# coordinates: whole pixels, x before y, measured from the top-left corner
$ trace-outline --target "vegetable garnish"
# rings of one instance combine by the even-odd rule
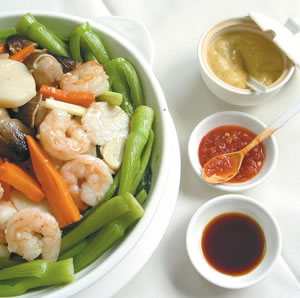
[[[110,58],[101,39],[92,29],[89,23],[86,23],[73,30],[70,40],[70,50],[73,58],[80,61],[82,60],[80,54],[80,46],[82,46],[82,41],[87,46],[93,55],[98,61],[98,62],[102,64],[110,60]]]
[[[53,87],[44,85],[42,85],[40,89],[40,93],[44,95],[42,96],[48,97],[52,97],[57,100],[73,104],[80,105],[88,108],[95,99],[95,95],[94,93],[86,92],[81,92],[67,91]]]
[[[135,180],[139,169],[141,164],[141,156],[150,134],[152,124],[154,117],[154,112],[151,108],[147,106],[141,105],[134,112],[130,124],[131,130],[126,143],[125,148],[121,171],[120,184],[118,194],[122,194],[126,192],[131,192],[134,186]]]
[[[46,98],[45,103],[45,107],[48,109],[59,109],[69,113],[69,114],[79,116],[81,117],[85,113],[87,109],[86,108],[81,106],[68,103],[60,101],[55,100],[51,98]]]
[[[72,247],[83,239],[99,229],[106,224],[110,222],[119,216],[129,211],[128,203],[126,201],[122,196],[116,196],[103,204],[98,208],[84,220],[80,222],[78,226],[76,226],[73,230],[68,233],[62,238],[61,247],[61,252],[64,252]]]
[[[27,277],[17,278],[11,279],[4,281],[0,281],[0,296],[15,296],[24,294],[29,289],[60,284],[68,283],[74,281],[74,269],[73,265],[72,258],[53,263],[48,263],[45,270],[44,274],[40,277],[31,276]],[[44,266],[44,264],[39,264],[35,263],[35,265],[40,265]],[[28,266],[31,264],[29,262]]]
[[[132,194],[126,192],[121,196],[127,201],[129,208],[129,212],[127,212],[118,217],[114,220],[107,224],[101,229],[97,231],[87,245],[79,255],[75,256],[73,260],[74,264],[74,268],[75,272],[80,271],[93,262],[99,257],[107,250],[117,241],[123,237],[127,229],[139,219],[143,216],[144,210]]]
[[[12,186],[16,189],[25,194],[28,198],[38,204],[45,196],[45,195],[37,181],[31,176],[21,168],[15,164],[6,161],[0,165],[0,181],[4,181]]]
[[[23,36],[27,37],[31,40],[36,42],[42,47],[47,49],[49,53],[64,56],[69,56],[67,45],[55,34],[49,30],[44,25],[39,23],[29,12],[20,19],[16,25],[16,29],[19,34]]]
[[[30,136],[26,136],[32,162],[33,168],[38,180],[41,184],[43,189],[50,204],[50,206],[61,228],[68,225],[80,220],[80,213],[70,194],[68,187],[62,177],[48,159],[45,153],[39,144]]]
[[[121,58],[116,58],[109,61],[104,64],[106,71],[109,76],[109,80],[113,90],[122,94],[123,98],[121,106],[127,113],[130,117],[134,110],[140,105],[144,104],[144,99],[141,85],[136,71],[132,65],[126,59],[119,57]]]
[[[35,48],[36,47],[32,44],[30,45],[29,45],[24,48],[17,53],[13,55],[10,56],[9,59],[16,60],[16,61],[23,62],[28,56],[34,52]]]
[[[6,53],[6,48],[5,43],[0,43],[0,54]]]

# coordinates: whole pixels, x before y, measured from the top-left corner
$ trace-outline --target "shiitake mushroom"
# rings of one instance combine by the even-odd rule
[[[8,51],[12,54],[16,54],[17,53],[22,49],[32,44],[37,45],[36,43],[21,36],[17,34],[16,34],[9,36],[6,40],[6,47]]]
[[[26,161],[29,157],[29,152],[25,137],[28,135],[35,136],[35,131],[25,126],[20,120],[16,119],[6,119],[1,121],[0,122],[0,156],[5,157],[12,161],[17,162]]]
[[[55,55],[54,56],[60,64],[63,71],[65,73],[69,72],[77,68],[81,63],[70,58],[65,56]]]
[[[29,128],[33,128],[35,127],[36,115],[39,109],[40,105],[42,101],[42,95],[38,92],[36,96],[32,98],[29,102],[22,106],[18,107],[18,109],[14,110],[10,110],[10,114],[13,118],[17,118],[18,119]]]
[[[56,86],[63,76],[63,71],[60,64],[57,59],[53,56],[47,53],[43,50],[37,51],[31,54],[24,62],[32,73],[36,83],[37,87],[41,87],[43,85],[52,86]]]

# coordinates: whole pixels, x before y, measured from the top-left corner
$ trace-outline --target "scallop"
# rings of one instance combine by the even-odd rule
[[[129,131],[129,125],[130,119],[126,112],[119,107],[109,104],[105,102],[98,102],[92,104],[87,110],[83,116],[81,121],[90,138],[91,142],[98,145],[103,145],[107,143],[115,138],[127,138]]]
[[[124,148],[125,149],[126,138],[114,138],[114,139],[105,144],[105,145],[101,146],[101,153],[103,157],[103,159],[106,163],[113,171],[117,171],[120,167],[123,159]]]
[[[24,64],[20,62],[8,59],[0,59],[0,106],[6,108],[15,108],[23,105],[29,101],[36,95],[36,87],[34,79],[32,75]]]
[[[20,211],[27,208],[31,208],[34,207],[40,209],[40,210],[45,212],[52,213],[48,202],[47,200],[43,200],[42,202],[38,203],[36,203],[26,197],[26,195],[13,188],[12,188],[10,192],[10,200],[14,207],[17,211]]]

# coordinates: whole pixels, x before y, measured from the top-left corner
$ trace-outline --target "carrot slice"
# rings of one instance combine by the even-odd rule
[[[17,53],[9,57],[9,59],[16,60],[16,61],[23,62],[29,55],[33,53],[35,49],[35,45],[31,44],[32,45],[29,45],[24,48]]]
[[[5,43],[0,43],[0,54],[6,53],[6,47]]]
[[[32,162],[33,168],[38,180],[41,184],[49,203],[54,215],[56,218],[61,228],[68,225],[80,220],[80,213],[70,194],[68,187],[59,172],[55,168],[49,160],[46,154],[39,144],[32,137],[27,135],[26,138],[28,145]]]
[[[18,166],[5,160],[0,166],[0,180],[11,185],[16,189],[25,194],[28,198],[37,203],[41,202],[41,201],[45,196],[44,192],[41,190],[40,186],[36,180],[30,175]]]
[[[11,198],[10,197],[11,185],[5,182],[1,181],[1,185],[4,191],[4,192],[1,199],[7,201]]]
[[[41,94],[45,97],[52,97],[57,100],[73,104],[80,105],[88,108],[95,99],[95,95],[94,93],[86,92],[79,92],[67,91],[53,87],[45,85],[42,85],[39,90]]]

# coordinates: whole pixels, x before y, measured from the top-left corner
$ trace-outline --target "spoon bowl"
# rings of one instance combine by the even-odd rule
[[[214,184],[223,183],[232,179],[236,175],[240,168],[244,157],[242,151],[239,151],[226,154],[221,154],[214,157],[207,162],[204,166],[202,173],[203,178],[206,182]]]

